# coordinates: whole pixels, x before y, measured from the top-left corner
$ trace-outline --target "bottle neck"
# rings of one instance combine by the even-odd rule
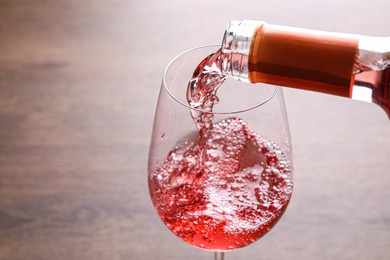
[[[222,52],[224,56],[223,63],[223,73],[227,76],[239,81],[250,82],[249,78],[248,61],[252,40],[253,35],[257,27],[263,22],[247,20],[242,21],[233,21],[230,23],[225,31],[221,47]]]

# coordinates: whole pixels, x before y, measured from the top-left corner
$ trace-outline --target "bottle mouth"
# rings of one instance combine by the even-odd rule
[[[223,53],[232,53],[230,52],[237,53],[248,54],[250,50],[251,42],[255,29],[259,26],[264,23],[260,21],[246,20],[240,21],[231,21],[227,27],[225,31],[221,47]]]
[[[248,20],[241,21],[234,21],[230,22],[225,31],[221,47],[222,53],[226,56],[228,61],[226,67],[227,65],[226,73],[228,76],[240,81],[249,82],[248,75],[249,74],[248,67],[249,56],[251,49],[252,38],[257,27],[264,23],[263,22]]]
[[[279,92],[281,87],[267,84],[256,84],[256,87],[252,84],[242,82],[228,77],[218,90],[218,95],[220,102],[215,105],[212,112],[191,107],[187,102],[186,95],[188,83],[199,62],[209,55],[217,51],[222,45],[211,44],[192,48],[181,53],[171,60],[165,69],[162,82],[163,88],[169,95],[174,100],[179,104],[189,109],[205,113],[216,114],[236,114],[241,113],[255,109],[264,105],[268,102]]]

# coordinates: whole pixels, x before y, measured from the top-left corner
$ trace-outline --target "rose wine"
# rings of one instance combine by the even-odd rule
[[[213,115],[212,113],[214,105],[218,103],[219,101],[217,94],[218,88],[222,85],[226,78],[223,74],[223,70],[222,66],[224,57],[220,49],[202,60],[195,70],[191,79],[187,87],[187,100],[190,106],[195,109],[191,110],[191,115],[198,129],[204,133],[212,126],[213,119]]]
[[[149,182],[152,200],[162,220],[171,231],[189,244],[206,250],[225,251],[244,246],[257,240],[271,229],[280,218],[287,206],[293,190],[292,170],[288,160],[278,145],[271,141],[253,132],[244,120],[239,118],[231,118],[213,125],[208,130],[208,137],[204,143],[195,142],[188,148],[178,148],[171,151],[162,165],[149,177]]]
[[[206,250],[225,251],[244,246],[257,240],[271,229],[281,217],[287,206],[293,190],[292,168],[281,148],[274,142],[252,131],[245,121],[240,118],[229,118],[218,123],[213,123],[213,106],[219,103],[217,91],[226,78],[222,73],[222,67],[224,56],[220,50],[205,58],[195,70],[187,88],[187,101],[192,108],[191,115],[198,130],[198,138],[191,144],[185,147],[177,147],[171,150],[163,164],[149,176],[149,187],[153,203],[160,217],[169,229],[180,238],[192,245]]]

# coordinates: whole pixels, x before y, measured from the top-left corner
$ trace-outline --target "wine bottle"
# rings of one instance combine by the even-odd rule
[[[390,118],[390,37],[375,37],[304,29],[270,24],[258,21],[242,20],[244,21],[232,21],[228,26],[225,32],[221,48],[224,57],[223,72],[227,76],[242,81],[253,83],[259,82],[336,95],[375,103],[382,107]]]

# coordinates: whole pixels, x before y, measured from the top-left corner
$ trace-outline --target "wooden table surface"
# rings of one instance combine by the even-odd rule
[[[0,259],[212,259],[211,253],[193,248],[182,242],[167,230],[157,216],[150,201],[146,180],[147,157],[154,112],[164,67],[178,53],[199,45],[220,42],[224,29],[231,19],[257,19],[279,24],[334,31],[340,31],[378,36],[390,35],[388,12],[390,5],[388,0],[357,1],[349,0],[310,1],[286,0],[197,1],[107,0],[77,1],[73,0],[0,0]],[[384,113],[375,105],[324,95],[294,90],[285,90],[294,150],[295,180],[294,196],[284,217],[270,233],[255,244],[228,254],[226,259],[390,259],[390,124]]]

